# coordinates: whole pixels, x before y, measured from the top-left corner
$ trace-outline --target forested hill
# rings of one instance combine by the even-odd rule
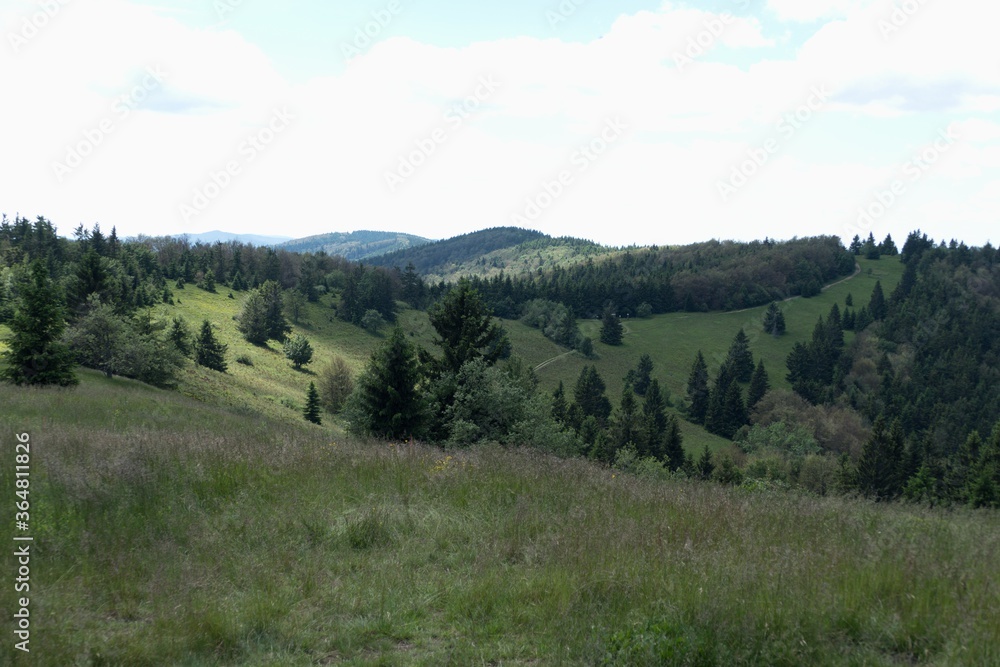
[[[554,265],[569,261],[571,257],[608,253],[611,249],[585,240],[569,238],[554,238],[537,231],[511,227],[499,227],[470,233],[418,247],[392,253],[370,260],[372,264],[403,269],[410,264],[431,282],[442,280],[450,282],[462,276],[474,275],[489,276],[502,270],[518,273],[539,268],[539,261]]]
[[[295,239],[279,245],[278,247],[291,252],[306,253],[316,253],[322,251],[330,255],[340,256],[353,261],[368,260],[381,255],[433,243],[430,239],[403,233],[358,230],[350,233],[337,232]]]
[[[533,299],[544,299],[565,304],[579,316],[595,316],[609,305],[623,316],[647,309],[654,314],[683,310],[691,312],[744,309],[795,296],[813,296],[820,293],[823,285],[852,274],[856,260],[837,237],[827,236],[779,242],[768,240],[745,243],[713,241],[676,248],[645,248],[620,250],[601,258],[514,275],[496,275],[488,279],[474,278],[473,283],[498,314],[509,317],[518,312],[521,304]]]

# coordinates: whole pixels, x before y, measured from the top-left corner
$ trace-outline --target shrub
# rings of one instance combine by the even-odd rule
[[[326,411],[335,414],[341,410],[354,388],[354,381],[350,370],[345,360],[341,356],[337,356],[321,371],[317,381],[321,404]]]

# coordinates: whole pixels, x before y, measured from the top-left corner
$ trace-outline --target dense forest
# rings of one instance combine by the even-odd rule
[[[823,284],[851,274],[855,267],[854,258],[834,236],[778,242],[768,240],[745,243],[715,241],[677,248],[646,248],[630,250],[600,259],[529,275],[499,276],[489,279],[472,278],[473,284],[497,313],[505,317],[515,317],[523,303],[535,299],[545,299],[565,304],[579,317],[597,317],[610,305],[621,316],[635,315],[645,303],[653,312],[733,310],[763,305],[795,295],[811,296],[819,293]]]

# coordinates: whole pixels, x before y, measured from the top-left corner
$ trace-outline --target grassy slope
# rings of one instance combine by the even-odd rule
[[[627,333],[623,347],[612,347],[595,342],[599,359],[587,360],[545,339],[539,332],[516,321],[504,321],[516,353],[533,366],[557,358],[538,372],[543,389],[553,390],[561,379],[570,393],[583,366],[594,363],[608,385],[608,396],[617,405],[624,376],[643,352],[651,355],[655,365],[654,373],[678,405],[683,398],[690,366],[698,350],[703,350],[713,377],[739,327],[744,327],[750,337],[753,353],[763,358],[774,387],[787,387],[785,359],[796,341],[808,339],[817,318],[826,315],[834,302],[843,306],[847,294],[853,294],[855,308],[866,304],[877,279],[888,296],[902,275],[902,267],[897,260],[885,259],[877,261],[861,260],[862,273],[812,299],[796,299],[782,304],[789,332],[778,340],[760,332],[764,307],[738,313],[673,313],[642,320],[632,319],[625,322]],[[175,290],[176,306],[158,306],[157,317],[184,316],[196,333],[203,318],[211,320],[221,341],[229,345],[229,368],[226,376],[190,364],[182,371],[180,392],[215,405],[226,405],[278,419],[298,421],[309,381],[336,353],[344,357],[355,372],[359,372],[381,339],[332,317],[327,301],[307,305],[306,314],[293,330],[308,337],[315,350],[314,360],[303,373],[293,370],[275,341],[267,348],[254,347],[242,339],[233,320],[245,295],[236,292],[232,300],[224,287],[215,295],[189,285],[185,290]],[[404,309],[398,320],[415,342],[432,349],[433,332],[425,313]],[[698,453],[705,444],[715,451],[728,442],[682,420],[686,448]],[[582,332],[598,342],[600,322],[581,320]],[[238,355],[248,355],[255,365],[251,368],[234,362]]]
[[[698,351],[703,350],[712,378],[724,359],[733,338],[741,327],[748,333],[755,358],[763,358],[773,388],[787,388],[785,361],[795,342],[810,339],[817,318],[826,316],[834,303],[838,303],[843,312],[845,298],[851,293],[856,308],[866,305],[878,279],[887,297],[902,277],[902,266],[895,258],[872,261],[861,259],[861,274],[810,299],[794,299],[781,304],[786,318],[787,334],[779,339],[763,334],[761,321],[766,307],[731,313],[674,313],[624,321],[627,334],[621,347],[599,344],[600,323],[597,319],[580,321],[581,332],[594,340],[598,359],[588,360],[577,354],[563,356],[538,372],[543,388],[554,389],[560,380],[571,392],[583,366],[594,363],[607,384],[609,398],[617,405],[625,375],[637,362],[641,354],[648,353],[654,361],[654,375],[670,392],[677,405],[683,399],[691,366]],[[537,332],[517,322],[505,322],[514,341],[515,349],[534,365],[567,352],[548,341],[536,341]],[[705,443],[715,450],[727,442],[683,421],[686,447],[698,452]],[[854,337],[849,331],[845,337],[848,344]]]
[[[779,493],[750,493],[709,484],[641,482],[580,461],[560,461],[527,452],[479,449],[450,456],[431,448],[345,440],[303,422],[281,423],[196,402],[177,394],[84,372],[78,390],[24,390],[0,385],[0,433],[29,432],[32,438],[32,655],[12,650],[12,586],[0,588],[0,663],[42,665],[104,664],[145,665],[594,664],[614,645],[609,636],[622,632],[626,649],[647,647],[677,659],[640,662],[638,653],[624,654],[622,664],[895,665],[988,665],[1000,660],[997,573],[1000,562],[1000,513],[953,512]],[[4,489],[12,488],[12,464],[0,467]],[[4,550],[2,571],[15,572],[11,550]]]

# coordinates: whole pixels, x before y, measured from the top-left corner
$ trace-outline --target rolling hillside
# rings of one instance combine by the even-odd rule
[[[761,491],[682,481],[648,482],[579,460],[559,460],[527,450],[482,447],[454,453],[423,446],[349,439],[303,421],[205,404],[178,394],[84,370],[77,390],[27,390],[0,384],[0,430],[31,435],[31,654],[17,652],[9,639],[0,651],[4,665],[246,665],[507,664],[988,665],[998,656],[995,573],[1000,565],[1000,515]],[[0,591],[0,632],[13,638],[16,602],[12,585]],[[18,571],[13,548],[0,557],[4,572]],[[0,477],[13,496],[13,465],[4,465]]]
[[[369,231],[356,231],[348,233],[337,232],[318,235],[291,240],[276,246],[289,252],[314,253],[322,251],[330,255],[340,256],[353,261],[370,260],[385,254],[418,247],[433,242],[429,239],[404,233]]]
[[[609,253],[613,250],[585,240],[569,238],[553,238],[536,231],[507,227],[479,231],[436,242],[420,247],[388,254],[372,261],[374,265],[403,268],[412,263],[417,272],[433,283],[440,281],[451,282],[462,276],[475,276],[489,277],[504,271],[509,274],[517,274],[560,265],[567,265],[586,258]]]

